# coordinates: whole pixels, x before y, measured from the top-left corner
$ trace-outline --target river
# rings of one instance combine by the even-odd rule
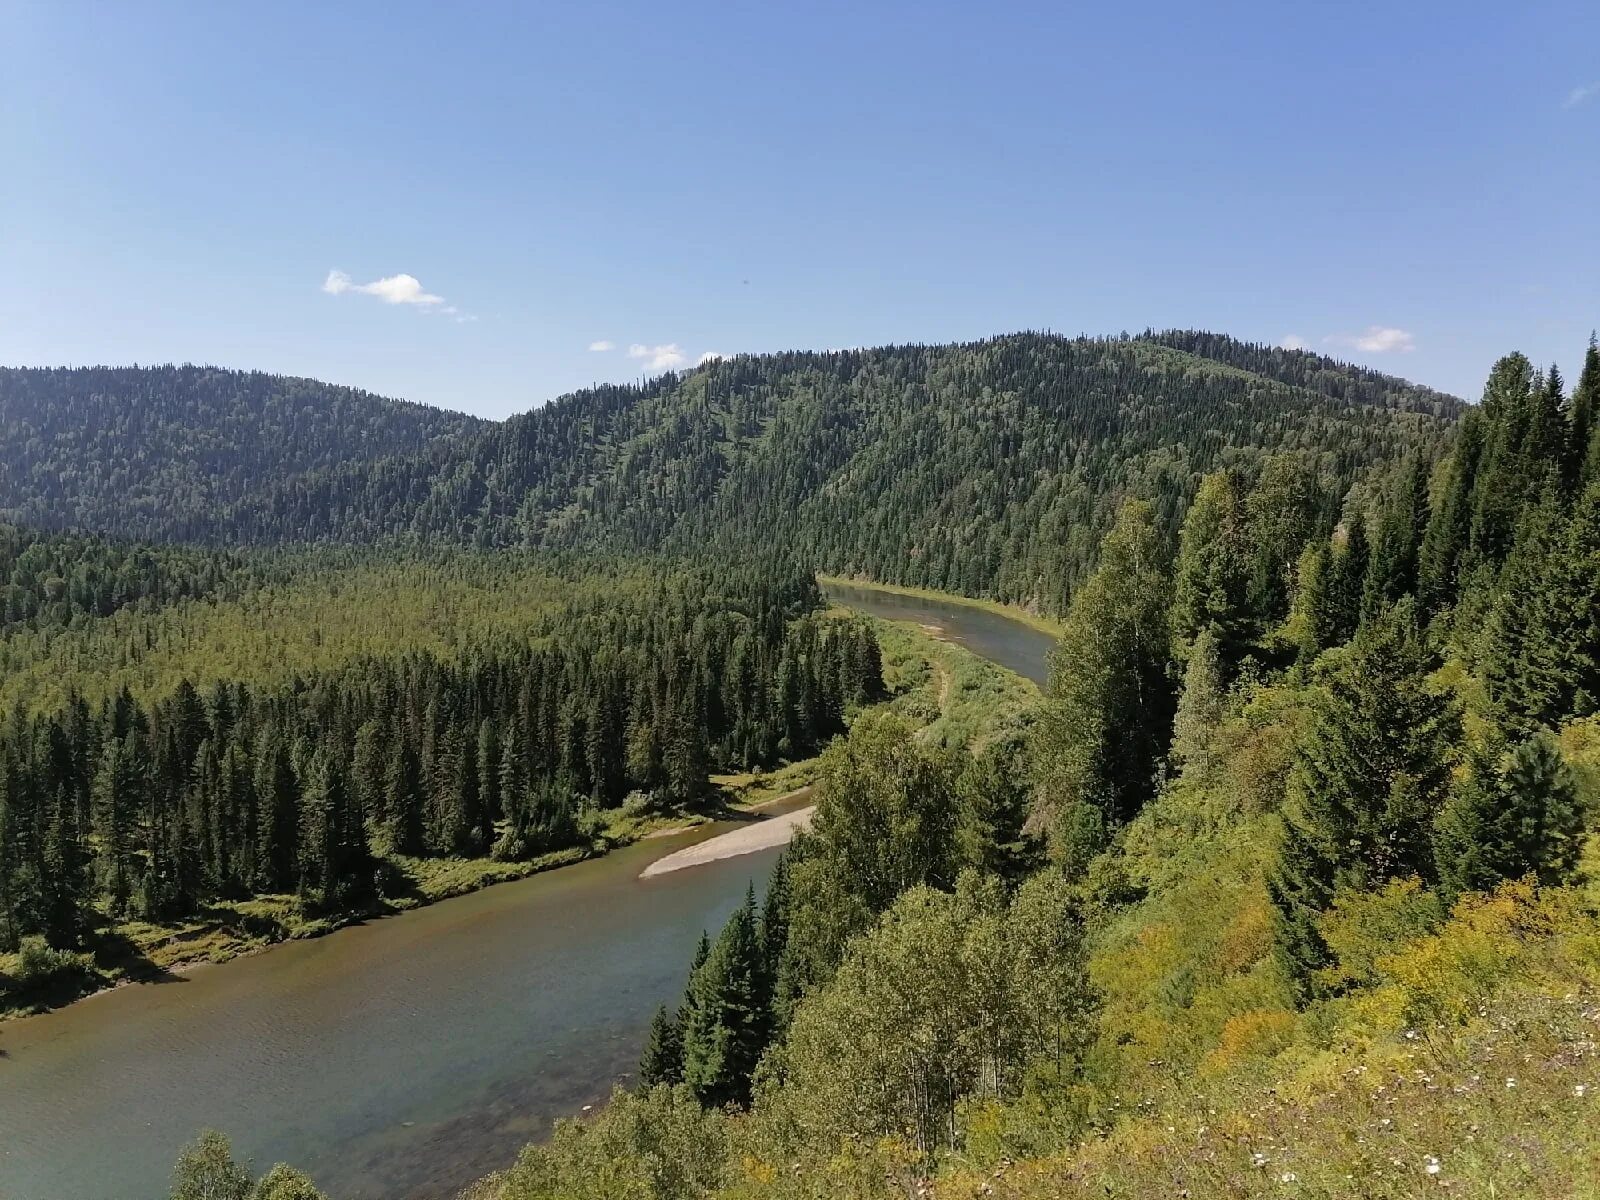
[[[779,852],[775,849],[641,880],[640,871],[653,860],[730,828],[724,824],[639,843],[598,859],[180,976],[171,982],[122,987],[48,1014],[0,1024],[0,1200],[153,1200],[166,1195],[176,1152],[203,1127],[222,1129],[258,1171],[281,1159],[306,1169],[335,1200],[401,1200],[443,1197],[512,1159],[518,1147],[546,1130],[551,1119],[599,1102],[633,1070],[654,1008],[678,997],[695,939],[722,924],[752,880],[759,889]],[[1049,636],[981,609],[838,586],[829,591],[839,602],[883,617],[939,625],[947,637],[1039,681]]]

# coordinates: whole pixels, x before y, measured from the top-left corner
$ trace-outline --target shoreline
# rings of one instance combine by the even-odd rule
[[[880,582],[867,577],[855,577],[818,573],[816,579],[825,590],[829,584],[852,587],[915,599],[921,599],[976,609],[1015,621],[1047,635],[1059,638],[1063,630],[1062,622],[1058,619],[1014,603],[971,597],[924,588]]]
[[[93,968],[99,983],[68,994],[65,990],[29,1004],[0,1007],[0,1030],[8,1022],[51,1013],[130,986],[158,982],[165,976],[187,976],[199,970],[258,955],[292,942],[317,939],[359,924],[396,917],[505,883],[515,882],[603,857],[616,850],[645,841],[691,833],[719,820],[731,819],[731,814],[760,812],[805,797],[813,786],[808,783],[791,791],[747,805],[732,804],[698,821],[645,831],[611,832],[587,846],[570,847],[519,863],[488,860],[454,860],[459,864],[482,863],[480,872],[443,883],[437,892],[311,919],[302,928],[277,927],[275,936],[259,933],[226,940],[210,950],[167,963],[148,962]],[[173,929],[171,938],[181,937],[185,930]]]
[[[809,827],[816,810],[813,804],[783,814],[752,823],[666,855],[647,865],[639,874],[639,879],[648,879],[785,845],[800,831]]]

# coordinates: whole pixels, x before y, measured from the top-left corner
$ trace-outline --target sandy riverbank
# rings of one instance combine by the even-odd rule
[[[797,830],[809,827],[816,806],[810,806],[754,823],[669,854],[647,866],[639,878],[647,878],[724,859],[752,853],[786,844],[793,838]]]

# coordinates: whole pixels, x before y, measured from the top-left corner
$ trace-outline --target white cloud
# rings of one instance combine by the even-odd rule
[[[703,365],[709,362],[719,360],[727,357],[719,351],[709,350],[702,353],[697,360],[697,365]]]
[[[635,343],[629,346],[627,353],[630,358],[646,360],[647,370],[658,372],[673,369],[683,365],[689,360],[676,342],[651,346]]]
[[[1360,334],[1332,334],[1324,340],[1328,343],[1352,348],[1368,353],[1410,352],[1415,349],[1415,336],[1410,332],[1397,328],[1372,325]]]
[[[1571,109],[1600,94],[1600,81],[1574,87],[1570,90],[1562,105],[1563,109]]]
[[[356,284],[348,273],[336,269],[329,272],[321,288],[323,292],[335,296],[350,293],[371,295],[390,305],[414,305],[425,309],[442,306],[441,311],[452,314],[456,312],[455,307],[445,305],[443,297],[425,291],[417,278],[409,274],[403,273],[378,279],[368,283]]]
[[[609,340],[601,339],[590,342],[588,350],[592,352],[607,352],[615,349],[615,344]]]
[[[1288,350],[1307,350],[1311,346],[1307,340],[1295,334],[1284,335],[1278,344],[1280,348]]]

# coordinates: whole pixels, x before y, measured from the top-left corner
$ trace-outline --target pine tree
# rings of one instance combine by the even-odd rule
[[[683,1081],[684,1051],[682,1030],[676,1017],[665,1004],[658,1009],[652,1022],[648,1039],[639,1068],[639,1082],[645,1088],[661,1085],[675,1086]]]
[[[1100,810],[1108,827],[1130,820],[1153,790],[1157,772],[1170,740],[1174,693],[1168,676],[1167,582],[1162,551],[1153,524],[1153,510],[1143,502],[1127,504],[1103,544],[1100,567],[1073,599],[1059,644],[1050,658],[1050,682],[1038,732],[1048,801],[1057,813],[1082,802]]]
[[[1584,815],[1574,778],[1551,734],[1540,732],[1499,756],[1494,742],[1474,756],[1470,775],[1454,792],[1436,821],[1434,843],[1441,890],[1450,901],[1464,892],[1489,890],[1503,880],[1531,875],[1547,886],[1568,882],[1577,868],[1584,835]]]
[[[1367,889],[1395,877],[1432,874],[1431,827],[1449,789],[1451,755],[1458,735],[1459,718],[1452,700],[1431,691],[1426,678],[1433,663],[1417,628],[1413,601],[1406,599],[1364,628],[1319,701],[1292,770],[1283,818],[1287,828],[1278,863],[1269,884],[1277,915],[1278,940],[1294,974],[1304,984],[1323,953],[1313,933],[1315,912],[1340,887]]]

